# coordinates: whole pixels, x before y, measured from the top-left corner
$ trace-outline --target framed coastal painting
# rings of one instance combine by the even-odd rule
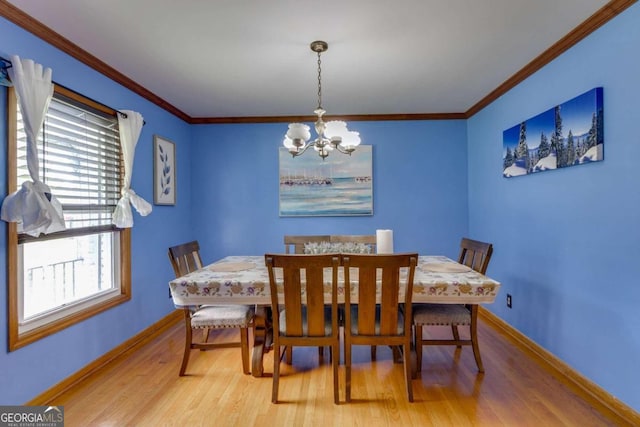
[[[360,145],[350,156],[333,151],[324,161],[312,151],[294,158],[284,146],[279,149],[279,216],[284,217],[309,216],[362,216],[373,215],[372,145]]]
[[[604,157],[603,100],[603,88],[595,88],[503,131],[503,176],[508,178],[602,161]]]
[[[158,135],[154,135],[154,173],[154,204],[159,205],[175,205],[176,201],[176,168],[175,145],[172,141]]]

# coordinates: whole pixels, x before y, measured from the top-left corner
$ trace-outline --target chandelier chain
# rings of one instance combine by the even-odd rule
[[[318,69],[318,108],[320,109],[322,108],[322,104],[321,77],[321,52],[317,52],[318,60],[317,59]]]

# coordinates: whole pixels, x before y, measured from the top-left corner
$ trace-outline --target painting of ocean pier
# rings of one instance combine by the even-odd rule
[[[323,161],[312,149],[300,156],[293,158],[286,148],[279,148],[279,213],[281,217],[304,216],[360,216],[373,215],[372,149],[371,145],[360,145],[350,156],[334,151]]]

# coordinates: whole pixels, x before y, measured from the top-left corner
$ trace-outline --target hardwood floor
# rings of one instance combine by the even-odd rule
[[[332,394],[332,372],[328,357],[319,365],[317,348],[295,348],[293,365],[282,364],[279,396],[281,403],[271,404],[271,378],[257,378],[243,374],[239,349],[219,349],[211,351],[193,351],[185,377],[178,377],[184,339],[182,323],[177,324],[138,350],[126,354],[60,396],[50,403],[64,406],[66,426],[250,426],[254,425],[313,426],[353,425],[358,426],[600,426],[617,425],[606,418],[483,321],[479,322],[479,341],[486,373],[478,374],[471,348],[459,350],[449,346],[424,348],[422,375],[413,382],[415,403],[408,403],[405,392],[402,365],[393,363],[390,348],[379,348],[377,362],[370,362],[370,347],[356,347],[353,354],[352,403],[344,403],[344,365],[340,366],[340,405],[334,405]],[[211,339],[221,340],[236,338],[237,330],[214,333]],[[265,359],[265,372],[272,372],[273,354],[269,353]]]

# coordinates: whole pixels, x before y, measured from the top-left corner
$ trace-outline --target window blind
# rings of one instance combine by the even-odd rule
[[[38,143],[38,148],[40,179],[47,184],[63,206],[63,212],[67,230],[42,237],[51,238],[90,233],[113,229],[111,222],[112,214],[121,195],[122,177],[122,162],[119,138],[117,117],[89,109],[85,106],[80,107],[74,101],[56,93],[50,104]],[[20,112],[18,111],[17,160],[18,186],[31,179],[27,170],[26,137]],[[19,240],[24,241],[31,240],[28,235],[20,235]]]

